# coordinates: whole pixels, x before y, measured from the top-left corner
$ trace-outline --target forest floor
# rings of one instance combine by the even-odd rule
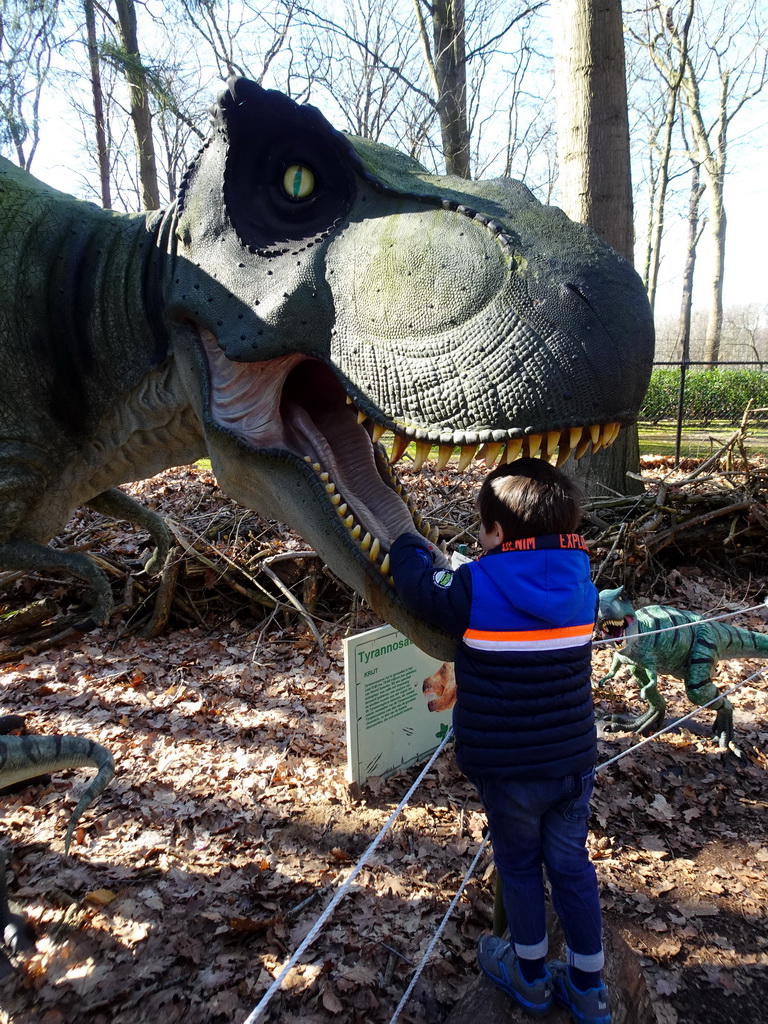
[[[82,817],[69,858],[62,853],[67,821],[88,772],[63,775],[0,800],[0,831],[10,854],[11,898],[37,929],[38,948],[0,988],[0,1021],[12,1024],[213,1024],[244,1021],[419,773],[419,767],[358,786],[346,782],[343,636],[379,624],[350,594],[302,554],[305,577],[288,582],[311,605],[322,648],[301,616],[225,603],[215,570],[183,577],[179,590],[190,621],[175,620],[154,640],[121,631],[132,615],[118,615],[107,629],[71,635],[65,645],[14,655],[0,644],[1,712],[24,714],[29,733],[73,732],[98,740],[114,753],[118,773],[97,804]],[[599,876],[605,915],[636,952],[654,1001],[658,1024],[762,1024],[768,1003],[768,700],[765,677],[758,674],[732,696],[741,759],[714,746],[709,734],[713,713],[707,711],[598,772],[590,845]],[[484,820],[473,790],[457,771],[448,746],[261,1019],[277,1023],[388,1024],[481,840]],[[440,1024],[476,973],[474,946],[478,933],[490,927],[493,898],[491,853],[486,850],[399,1020]],[[133,490],[177,521],[221,525],[211,543],[226,551],[236,532],[255,548],[303,552],[303,541],[233,509],[204,471],[169,471]],[[741,611],[733,623],[766,631],[768,610],[744,612],[765,596],[756,579],[719,575],[696,563],[664,568],[642,596],[702,612]],[[79,534],[133,559],[140,539],[129,527],[104,527],[90,512],[75,524]],[[619,679],[595,693],[597,714],[641,709],[635,685]],[[64,602],[65,582],[13,580],[2,599],[9,610],[44,592]],[[746,678],[766,663],[732,660],[721,663],[716,682],[724,688]],[[665,681],[668,722],[691,710],[680,682]],[[618,733],[599,740],[600,764],[633,745],[636,737]],[[605,674],[611,654],[596,648],[594,678]]]

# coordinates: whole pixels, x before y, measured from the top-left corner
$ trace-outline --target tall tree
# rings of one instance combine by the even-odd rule
[[[571,218],[589,225],[610,245],[632,262],[634,251],[633,210],[621,0],[555,0],[552,6],[559,166],[560,205]]]
[[[466,178],[470,178],[470,136],[467,105],[467,82],[465,33],[466,29],[464,0],[433,0],[432,4],[424,0],[414,0],[415,10],[429,75],[433,85],[437,112],[440,120],[443,154],[447,173]],[[432,41],[424,16],[424,7],[428,11],[432,29]]]
[[[101,191],[101,201],[104,208],[108,209],[112,207],[109,152],[107,141],[107,133],[97,36],[94,0],[83,0],[86,25],[86,37],[94,114],[94,125]]]
[[[136,13],[134,0],[115,0],[120,34],[123,50],[123,68],[129,92],[130,113],[136,140],[142,203],[144,209],[152,210],[161,207],[149,97],[150,93],[147,74],[140,55],[138,39]]]
[[[0,0],[0,146],[13,152],[18,165],[30,171],[39,140],[40,124],[40,102],[49,75],[53,52],[56,45],[55,34],[58,18],[58,0]]]
[[[560,205],[571,218],[590,226],[609,244],[633,263],[634,233],[622,13],[620,0],[554,0],[552,7],[560,187]],[[636,427],[624,429],[612,447],[580,461],[578,474],[589,493],[607,489],[622,493],[639,489],[626,472],[639,472],[639,447]]]
[[[713,239],[714,261],[704,359],[714,366],[718,359],[722,327],[727,218],[725,203],[725,186],[728,167],[728,136],[734,117],[768,84],[768,51],[762,7],[753,0],[722,7],[718,4],[697,4],[697,45],[692,45],[684,29],[687,12],[679,14],[676,5],[663,9],[665,30],[684,68],[680,93],[686,107],[693,140],[691,159],[701,166],[708,188],[709,220]]]

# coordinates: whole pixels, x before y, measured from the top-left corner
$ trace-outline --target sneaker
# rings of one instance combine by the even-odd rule
[[[569,978],[566,963],[554,959],[547,965],[551,975],[551,981],[555,1000],[570,1011],[572,1017],[576,1024],[611,1024],[611,1016],[608,1004],[607,988],[603,982],[597,987],[582,991],[574,987]]]
[[[480,937],[477,946],[477,955],[480,968],[486,977],[495,985],[516,1001],[519,1006],[531,1016],[542,1016],[548,1012],[552,1005],[552,987],[549,972],[545,969],[545,976],[530,983],[523,978],[520,970],[517,956],[510,942],[505,941],[496,936],[485,934]]]

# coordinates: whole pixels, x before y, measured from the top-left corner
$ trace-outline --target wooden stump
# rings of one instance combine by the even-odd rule
[[[608,989],[613,1024],[656,1024],[656,1015],[638,959],[616,928],[604,922],[604,945],[606,960],[603,976]],[[532,1018],[523,1012],[512,999],[504,994],[482,975],[478,966],[478,977],[469,986],[442,1024],[531,1024]],[[559,924],[554,921],[550,929],[550,958],[564,958],[564,940]],[[556,1002],[545,1020],[554,1024],[571,1024],[571,1015]]]

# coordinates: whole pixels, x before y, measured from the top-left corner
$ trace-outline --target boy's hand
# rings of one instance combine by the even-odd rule
[[[434,694],[435,698],[428,702],[428,708],[430,712],[443,712],[453,707],[456,701],[456,682],[452,664],[445,663],[432,675],[423,680],[423,694]]]

